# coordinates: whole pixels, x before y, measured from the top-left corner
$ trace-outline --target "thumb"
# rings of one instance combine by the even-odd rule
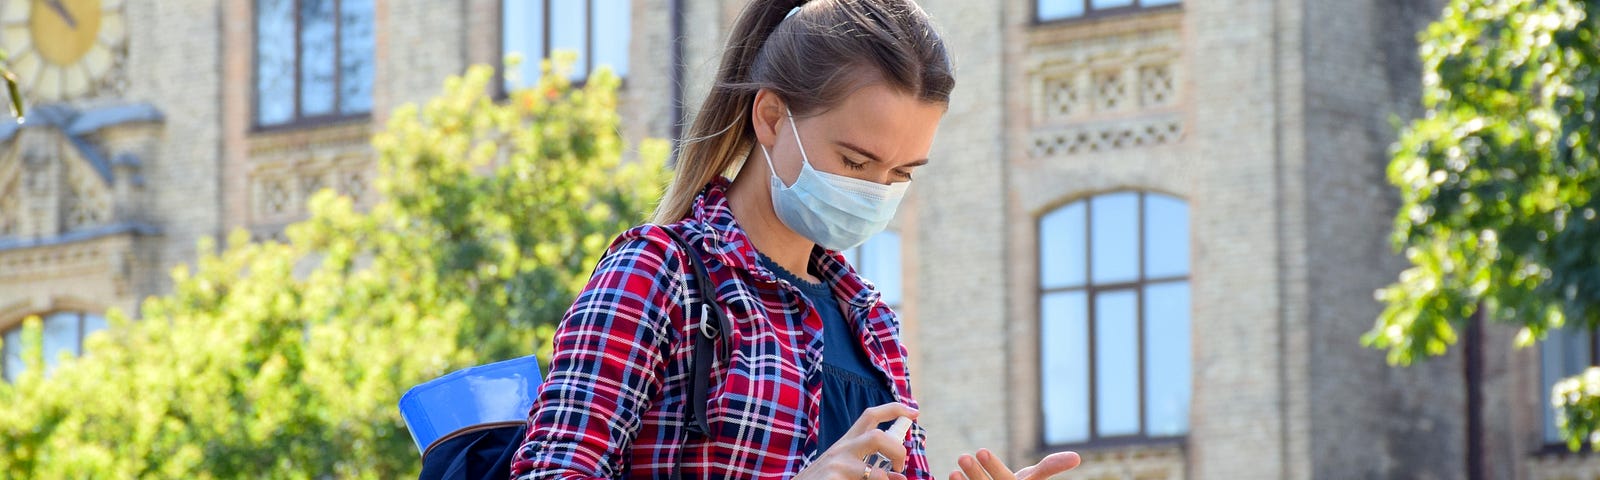
[[[1016,476],[1017,480],[1042,480],[1072,469],[1080,465],[1081,457],[1076,452],[1062,452],[1049,455],[1036,464],[1018,471]]]

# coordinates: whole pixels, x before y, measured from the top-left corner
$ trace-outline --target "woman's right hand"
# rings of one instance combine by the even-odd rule
[[[915,420],[919,412],[904,404],[896,402],[867,408],[846,433],[814,462],[795,476],[794,480],[861,480],[865,478],[881,480],[905,480],[905,476],[897,472],[904,471],[908,453],[904,443],[906,438],[893,438],[885,431],[876,427],[883,423],[893,421],[902,416]],[[894,472],[871,467],[869,475],[862,475],[870,469],[864,459],[874,453],[880,453],[894,463]]]

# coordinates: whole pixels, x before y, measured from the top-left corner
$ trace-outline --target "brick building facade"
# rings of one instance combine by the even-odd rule
[[[920,175],[891,231],[853,254],[900,305],[936,469],[953,469],[956,455],[988,446],[1016,466],[1063,447],[1081,451],[1087,463],[1068,477],[1089,479],[1464,478],[1476,467],[1488,478],[1598,478],[1600,461],[1545,453],[1539,353],[1510,349],[1510,332],[1490,327],[1477,349],[1484,359],[1479,377],[1465,377],[1461,352],[1407,369],[1392,369],[1357,341],[1380,310],[1372,295],[1404,266],[1389,250],[1388,231],[1396,200],[1383,178],[1392,119],[1417,115],[1419,72],[1414,36],[1440,10],[1441,1],[1137,0],[924,0],[920,3],[939,22],[956,61],[958,84],[928,167]],[[167,291],[167,271],[196,257],[195,239],[241,229],[269,238],[300,217],[308,194],[326,187],[372,202],[373,153],[366,140],[396,105],[428,99],[445,77],[513,50],[579,47],[591,56],[623,63],[622,111],[626,138],[671,137],[705,92],[721,43],[743,2],[732,0],[593,0],[593,11],[578,0],[297,0],[63,1],[70,22],[40,1],[0,0],[0,47],[10,51],[33,104],[26,124],[0,126],[0,332],[12,331],[25,315],[54,315],[81,335],[109,308],[136,312],[139,298]],[[50,51],[90,27],[83,52]],[[1468,402],[1474,384],[1482,402]]]

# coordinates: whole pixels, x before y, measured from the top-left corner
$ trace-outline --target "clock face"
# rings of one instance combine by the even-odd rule
[[[126,35],[122,19],[122,0],[15,0],[5,3],[0,12],[0,46],[10,54],[9,62],[30,102],[61,100],[89,94],[109,80]]]

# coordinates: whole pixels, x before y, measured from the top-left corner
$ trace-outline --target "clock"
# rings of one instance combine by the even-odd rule
[[[114,74],[125,51],[126,32],[123,23],[122,0],[9,0],[0,7],[0,45],[9,55],[10,66],[30,102],[42,102],[70,99],[94,93],[115,82]]]

